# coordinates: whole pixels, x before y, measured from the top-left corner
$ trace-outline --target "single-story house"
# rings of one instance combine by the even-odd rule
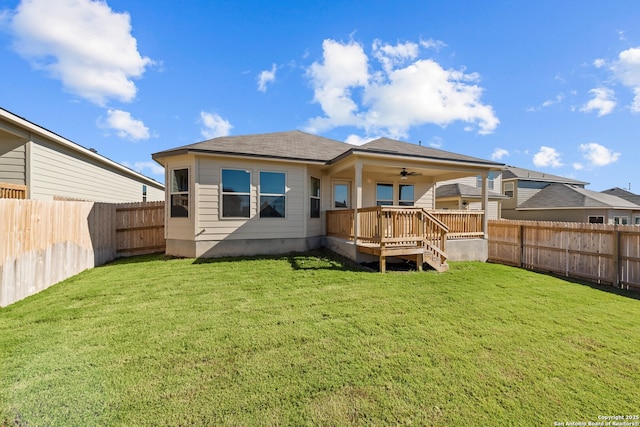
[[[521,204],[517,209],[520,219],[529,220],[576,222],[615,224],[631,224],[630,219],[640,216],[640,206],[620,197],[567,184],[555,183],[549,185]]]
[[[85,148],[73,142],[4,109],[0,108],[0,197],[44,200],[69,199],[116,203],[164,200],[164,185],[101,155],[92,149]]]
[[[456,215],[457,237],[473,237],[472,242],[457,251],[460,257],[486,258],[486,216],[467,216],[464,211],[448,211],[449,216],[436,216],[436,182],[481,175],[483,183],[482,202],[484,207],[488,204],[487,176],[502,169],[503,164],[390,139],[382,138],[357,146],[298,131],[221,137],[156,153],[151,156],[166,170],[166,251],[168,255],[191,257],[215,257],[235,255],[273,254],[307,250],[323,246],[356,260],[375,255],[380,259],[382,271],[387,256],[413,257],[420,267],[423,260],[437,267],[446,266],[446,257],[456,253],[454,241],[445,249],[447,227],[445,223]]]

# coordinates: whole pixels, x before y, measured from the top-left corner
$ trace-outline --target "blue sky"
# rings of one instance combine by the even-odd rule
[[[590,182],[594,191],[619,186],[640,193],[640,174],[637,168],[640,119],[640,2],[633,0],[599,1],[324,1],[176,1],[0,0],[0,106],[71,140],[161,181],[162,171],[151,159],[151,153],[223,135],[237,135],[297,129],[356,144],[384,136]]]

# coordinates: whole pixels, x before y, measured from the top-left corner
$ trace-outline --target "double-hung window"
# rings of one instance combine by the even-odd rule
[[[389,206],[393,205],[394,198],[393,195],[393,184],[381,183],[376,184],[376,206]]]
[[[222,172],[222,218],[250,218],[251,183],[251,176],[250,172],[245,170],[223,169]]]
[[[488,190],[493,190],[494,188],[494,182],[495,178],[493,170],[488,173],[487,179],[488,181]],[[476,180],[476,188],[482,188],[482,183],[483,179],[482,175],[477,175]]]
[[[399,206],[414,206],[414,200],[415,202],[414,193],[414,184],[399,184]]]
[[[512,182],[506,182],[508,183],[504,183],[503,188],[504,191],[503,192],[505,196],[512,197],[514,196],[514,183]]]
[[[189,216],[189,171],[188,167],[183,169],[175,169],[171,170],[170,179],[170,202],[171,206],[170,215],[173,218],[185,218]]]
[[[285,218],[286,214],[286,177],[285,173],[279,172],[260,172],[260,218]]]
[[[310,218],[320,218],[320,179],[315,177],[310,177]]]

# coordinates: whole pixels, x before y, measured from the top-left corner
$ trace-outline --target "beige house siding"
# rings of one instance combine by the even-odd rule
[[[196,178],[196,164],[194,156],[181,156],[174,159],[165,167],[165,180],[167,192],[165,203],[167,207],[165,210],[166,219],[165,236],[168,240],[194,240],[195,232],[195,222],[198,214],[199,204],[197,203]],[[170,196],[171,188],[171,172],[175,169],[185,169],[189,169],[189,216],[186,218],[171,218],[171,200]]]
[[[308,181],[305,166],[283,162],[260,162],[245,160],[225,159],[223,163],[212,158],[203,158],[198,161],[198,207],[196,223],[196,241],[205,241],[302,238],[306,237],[305,228],[307,197],[306,185],[300,185]],[[222,219],[220,202],[222,195],[220,184],[223,169],[237,169],[250,171],[251,176],[250,218],[246,219]],[[285,172],[286,184],[285,218],[260,218],[259,209],[260,172]]]
[[[15,184],[25,185],[27,173],[26,170],[26,153],[25,144],[19,141],[7,139],[0,139],[0,182]]]
[[[35,137],[30,144],[30,160],[29,169],[31,173],[29,181],[29,194],[32,199],[48,200],[59,197],[106,202],[134,202],[143,200],[143,184],[147,189],[147,201],[156,201],[164,199],[164,191],[161,185],[155,186],[135,180],[114,168],[110,168],[89,157],[83,158],[79,153]]]

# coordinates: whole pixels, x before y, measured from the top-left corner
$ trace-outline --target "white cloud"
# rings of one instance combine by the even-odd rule
[[[379,40],[374,40],[372,47],[374,57],[380,61],[386,73],[390,73],[394,68],[417,58],[419,51],[419,45],[413,42],[399,43],[394,46],[389,44],[384,44]]]
[[[590,90],[589,93],[595,97],[592,99],[579,110],[583,112],[597,111],[598,118],[611,113],[616,105],[615,97],[612,89],[602,87],[600,88],[595,88]]]
[[[433,49],[437,51],[438,51],[447,46],[443,41],[431,39],[427,39],[429,40],[420,40],[420,46],[421,46],[427,49]]]
[[[431,147],[438,149],[442,148],[444,144],[444,142],[443,138],[438,136],[434,136],[426,143]]]
[[[596,59],[595,61],[594,59],[593,65],[597,68],[601,68],[606,65],[606,61],[603,59]]]
[[[578,162],[574,163],[573,164],[573,168],[576,170],[582,170],[584,169],[584,165],[580,163],[576,163]]]
[[[277,68],[276,64],[272,64],[271,70],[265,70],[260,73],[258,77],[258,90],[265,93],[267,89],[267,84],[275,82],[276,78],[276,74]]]
[[[377,138],[367,137],[361,137],[357,135],[353,134],[351,134],[346,138],[345,142],[352,145],[360,146],[365,144]]]
[[[406,137],[410,127],[430,123],[445,126],[457,121],[473,124],[480,134],[490,134],[499,123],[492,106],[483,104],[480,99],[484,90],[478,86],[479,74],[461,71],[446,70],[435,61],[428,59],[418,59],[419,46],[410,42],[392,46],[375,41],[372,55],[382,63],[382,70],[369,70],[369,59],[362,46],[355,42],[342,43],[327,39],[323,43],[323,63],[312,63],[308,71],[314,91],[314,101],[319,103],[325,115],[310,119],[306,130],[312,132],[319,132],[341,126],[353,126],[364,129],[367,134],[382,134],[397,138]]]
[[[127,167],[136,171],[143,174],[148,173],[154,175],[158,175],[162,176],[164,173],[164,168],[156,162],[152,161],[142,161],[134,162],[133,164],[127,161],[122,162],[122,164]]]
[[[559,167],[563,165],[561,161],[560,154],[553,148],[544,146],[540,146],[540,151],[533,156],[533,162],[536,167]]]
[[[579,147],[580,151],[584,153],[583,156],[586,160],[588,160],[591,166],[599,167],[608,165],[617,161],[621,154],[614,152],[607,148],[597,143],[590,143],[586,144],[581,144]]]
[[[618,56],[618,60],[614,62],[611,68],[616,78],[625,86],[631,88],[634,93],[634,100],[629,108],[634,112],[640,112],[640,47],[637,48],[631,48],[621,52]]]
[[[210,139],[222,136],[226,136],[230,134],[230,131],[233,127],[230,122],[224,119],[219,114],[200,111],[200,123],[204,126],[201,129],[201,135],[206,138]]]
[[[510,155],[509,151],[505,149],[501,148],[496,148],[493,152],[491,156],[491,160],[497,161],[502,159],[505,157]]]
[[[140,119],[134,119],[129,112],[119,110],[109,109],[107,112],[107,116],[106,121],[99,120],[98,125],[103,128],[115,130],[117,134],[120,138],[133,140],[135,141],[149,139],[150,135],[149,130]]]
[[[126,102],[132,101],[136,95],[137,89],[132,79],[142,75],[146,67],[153,63],[151,59],[141,56],[137,49],[137,41],[131,34],[130,16],[126,13],[116,13],[103,1],[79,0],[23,0],[13,12],[8,20],[10,29],[15,39],[13,45],[15,50],[35,67],[46,70],[53,77],[61,81],[66,90],[99,105],[104,105],[108,99],[113,98]]]

